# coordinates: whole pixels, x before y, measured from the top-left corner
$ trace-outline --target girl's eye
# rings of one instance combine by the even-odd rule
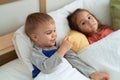
[[[82,22],[82,25],[85,25],[85,22]]]
[[[89,14],[88,19],[90,19],[94,16],[90,15]]]
[[[91,19],[91,16],[89,16],[88,19]]]

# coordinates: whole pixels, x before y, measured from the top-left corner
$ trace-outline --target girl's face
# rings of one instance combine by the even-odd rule
[[[80,31],[86,34],[89,34],[96,33],[98,28],[98,22],[97,21],[89,12],[85,11],[82,11],[78,13],[77,16],[77,24]]]
[[[32,39],[42,48],[49,48],[55,45],[56,41],[57,34],[56,31],[55,24],[52,24],[52,23],[48,25],[47,23],[46,25],[41,27],[41,26],[37,28],[39,29],[35,30],[34,34],[32,34],[33,39],[32,37]]]

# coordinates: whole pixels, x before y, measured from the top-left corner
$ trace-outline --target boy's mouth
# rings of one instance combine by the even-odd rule
[[[56,42],[56,39],[52,39],[51,41],[52,43]]]

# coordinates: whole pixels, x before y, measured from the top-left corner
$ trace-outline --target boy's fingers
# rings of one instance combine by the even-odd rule
[[[65,40],[66,39],[69,37],[65,36]]]
[[[68,38],[69,37],[65,36],[64,40],[67,40]]]

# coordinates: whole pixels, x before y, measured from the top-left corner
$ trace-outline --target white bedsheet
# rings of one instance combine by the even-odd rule
[[[0,67],[0,80],[32,80],[31,73],[28,69],[26,65],[22,63],[19,59],[16,59]]]
[[[111,78],[110,80],[120,80],[120,30],[119,30],[117,31],[116,31],[112,33],[105,38],[89,46],[82,50],[83,51],[78,52],[79,57],[84,61],[93,67],[97,70],[100,71],[104,71],[109,73]]]
[[[34,80],[91,80],[87,78],[80,73],[74,68],[72,68],[72,67],[68,62],[67,60],[63,58],[62,61],[63,62],[59,65],[58,66],[54,71],[54,72],[50,74],[46,74],[40,73]],[[31,73],[26,65],[19,60],[20,59],[16,59],[0,67],[0,80],[33,80],[32,77],[31,78]]]

